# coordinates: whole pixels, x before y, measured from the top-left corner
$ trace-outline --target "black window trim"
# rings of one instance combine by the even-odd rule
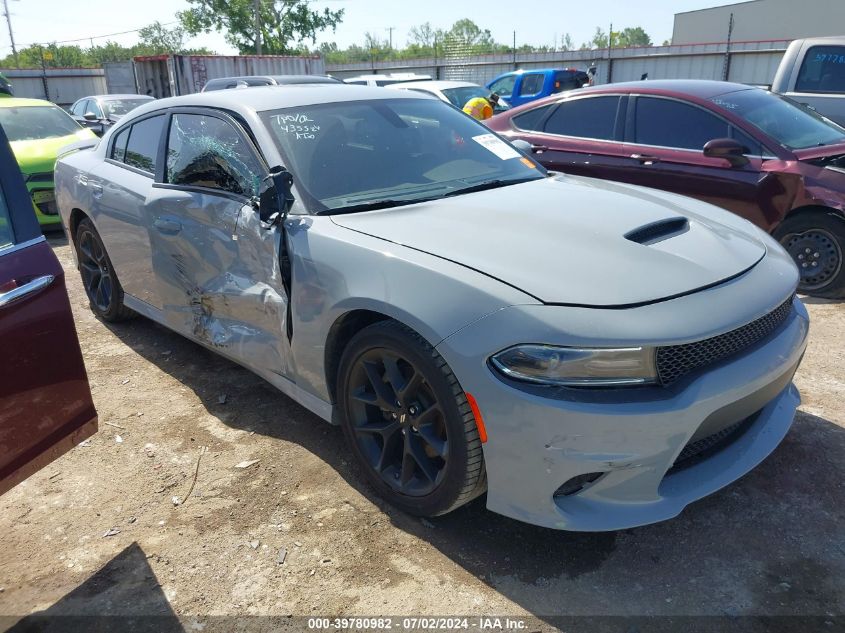
[[[726,118],[719,113],[697,103],[673,96],[645,93],[629,93],[628,112],[627,110],[624,138],[624,142],[635,146],[678,151],[682,151],[703,154],[703,149],[695,149],[671,146],[644,144],[636,141],[636,110],[638,98],[651,98],[672,101],[693,107],[703,111],[723,122],[728,126],[728,130],[736,129],[755,141],[763,151],[759,154],[749,152],[748,156],[765,160],[774,160],[778,157],[761,141],[752,133]]]
[[[147,113],[131,120],[113,130],[110,137],[105,156],[104,161],[108,163],[154,180],[157,180],[159,169],[161,168],[160,161],[162,153],[162,143],[164,139],[164,134],[160,135],[159,142],[156,154],[156,173],[150,172],[111,158],[113,152],[116,139],[122,131],[129,129],[129,136],[127,139],[127,149],[128,147],[128,141],[131,140],[131,127],[140,122],[158,116],[168,116],[168,110],[162,109]],[[164,121],[163,131],[168,128],[168,121]]]
[[[186,106],[167,109],[168,118],[160,144],[158,160],[160,169],[156,175],[153,185],[154,188],[212,195],[250,204],[254,203],[254,198],[217,188],[177,184],[165,182],[166,174],[166,156],[173,116],[177,114],[189,114],[214,117],[232,125],[263,168],[269,173],[269,167],[252,136],[234,115],[221,109],[208,107],[194,107]]]
[[[553,133],[542,130],[526,130],[517,126],[513,118],[511,118],[511,124],[514,129],[531,134],[537,134],[554,138],[560,138],[619,144],[624,144],[625,122],[628,94],[613,92],[604,92],[593,94],[582,94],[572,95],[560,98],[539,121],[539,125],[544,128],[548,121],[563,104],[588,99],[593,99],[603,97],[614,97],[619,98],[614,124],[613,139],[604,139],[585,136],[577,136]]]

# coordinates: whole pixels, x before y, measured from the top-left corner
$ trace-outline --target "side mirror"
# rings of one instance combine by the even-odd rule
[[[264,179],[259,194],[259,216],[261,221],[272,226],[284,218],[295,201],[292,192],[293,178],[292,174],[282,167],[277,166],[272,168],[268,175]]]
[[[87,121],[97,121],[98,119],[97,115],[93,112],[86,112],[83,116],[83,118]]]
[[[715,158],[721,158],[727,160],[732,167],[740,167],[749,164],[749,159],[744,155],[750,153],[750,149],[746,147],[734,139],[728,138],[720,138],[711,140],[704,145],[703,152],[704,156]]]
[[[509,141],[516,149],[529,156],[532,154],[532,144],[524,140],[518,139]]]

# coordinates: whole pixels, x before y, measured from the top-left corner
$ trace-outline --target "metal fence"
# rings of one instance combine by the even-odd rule
[[[637,80],[647,73],[649,79],[703,79],[726,80],[749,84],[769,85],[790,40],[777,41],[720,43],[603,49],[538,53],[517,53],[469,56],[446,50],[437,58],[346,64],[328,64],[325,71],[341,79],[363,74],[405,72],[428,74],[435,78],[464,80],[484,84],[503,73],[517,69],[556,67],[596,68],[596,83],[604,83]]]
[[[10,80],[15,96],[31,98],[46,99],[62,106],[72,105],[75,101],[83,97],[95,94],[102,94],[106,92],[106,85],[104,71],[100,68],[65,68],[51,69],[2,69],[3,74]]]

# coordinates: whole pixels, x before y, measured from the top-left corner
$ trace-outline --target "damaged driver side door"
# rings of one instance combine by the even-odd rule
[[[278,230],[263,228],[253,202],[267,168],[257,149],[239,124],[225,113],[209,109],[187,108],[171,110],[162,168],[153,187],[149,228],[154,270],[165,321],[172,328],[267,377],[287,375],[288,341],[284,335],[287,303],[278,261]]]

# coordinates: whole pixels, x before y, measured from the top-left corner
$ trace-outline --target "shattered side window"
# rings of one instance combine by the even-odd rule
[[[216,117],[196,114],[175,114],[172,119],[168,142],[166,173],[168,183],[180,185],[217,189],[248,197],[257,195],[263,169],[260,163],[237,130],[227,122]]]

